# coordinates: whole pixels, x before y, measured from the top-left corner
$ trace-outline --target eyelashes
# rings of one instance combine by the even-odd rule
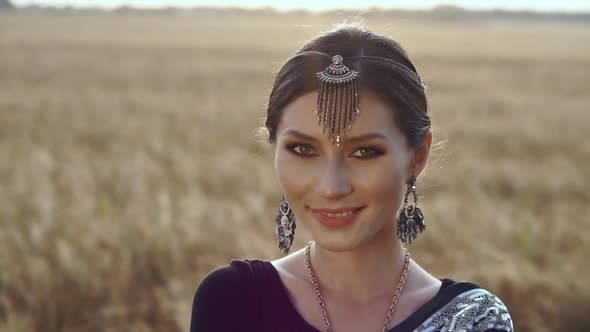
[[[291,145],[287,145],[287,150],[293,154],[304,157],[311,157],[315,155],[312,147],[308,144],[289,144]]]
[[[384,154],[384,151],[376,147],[372,147],[368,146],[370,147],[361,147],[355,150],[352,155],[358,158],[363,159],[370,159],[378,157]],[[356,153],[359,152],[363,152],[359,154]]]
[[[296,143],[294,144],[288,144],[286,147],[287,151],[296,156],[304,158],[312,158],[318,156],[318,155],[310,144],[302,144]],[[354,157],[358,159],[371,159],[376,158],[384,154],[386,152],[382,149],[374,146],[364,146],[356,149],[353,152],[350,156]]]

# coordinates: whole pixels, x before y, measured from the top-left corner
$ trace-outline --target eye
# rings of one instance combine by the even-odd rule
[[[286,146],[288,150],[296,155],[298,155],[304,157],[309,157],[314,156],[314,151],[312,147],[308,144],[293,144],[293,145]]]
[[[356,157],[360,159],[368,159],[375,158],[383,154],[383,150],[377,148],[369,147],[363,147],[359,148],[353,152],[352,156]]]

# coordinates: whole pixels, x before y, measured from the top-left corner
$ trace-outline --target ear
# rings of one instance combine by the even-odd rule
[[[431,147],[432,143],[432,131],[429,129],[425,135],[422,145],[415,149],[413,155],[410,172],[410,174],[419,177],[427,165]]]

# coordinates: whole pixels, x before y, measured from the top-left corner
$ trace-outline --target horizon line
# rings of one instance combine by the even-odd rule
[[[272,10],[285,13],[302,11],[317,14],[339,11],[364,11],[368,10],[385,11],[393,10],[406,11],[434,11],[438,9],[447,8],[472,12],[493,12],[498,11],[510,13],[562,14],[570,15],[583,14],[590,14],[590,9],[576,10],[556,10],[558,9],[545,10],[537,8],[503,8],[500,6],[496,6],[488,8],[476,8],[455,4],[448,4],[442,3],[430,6],[420,7],[381,6],[377,5],[353,8],[349,7],[343,8],[327,8],[316,10],[302,7],[288,8],[279,8],[272,5],[254,6],[193,4],[191,5],[173,4],[167,5],[145,5],[129,4],[125,3],[111,6],[103,6],[96,4],[91,5],[59,4],[41,4],[32,2],[23,4],[13,4],[15,9],[25,9],[29,7],[36,7],[54,9],[69,9],[76,10],[95,9],[109,11],[126,8],[141,10],[165,10],[169,9],[188,10],[200,9],[201,8],[226,10],[239,9],[249,11]]]

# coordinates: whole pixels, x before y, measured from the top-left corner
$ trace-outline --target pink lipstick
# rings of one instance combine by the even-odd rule
[[[329,209],[325,208],[319,209],[315,209],[309,208],[317,220],[323,225],[330,228],[336,228],[345,226],[355,221],[358,216],[360,212],[364,207],[355,207],[357,208],[345,207],[347,208]]]

